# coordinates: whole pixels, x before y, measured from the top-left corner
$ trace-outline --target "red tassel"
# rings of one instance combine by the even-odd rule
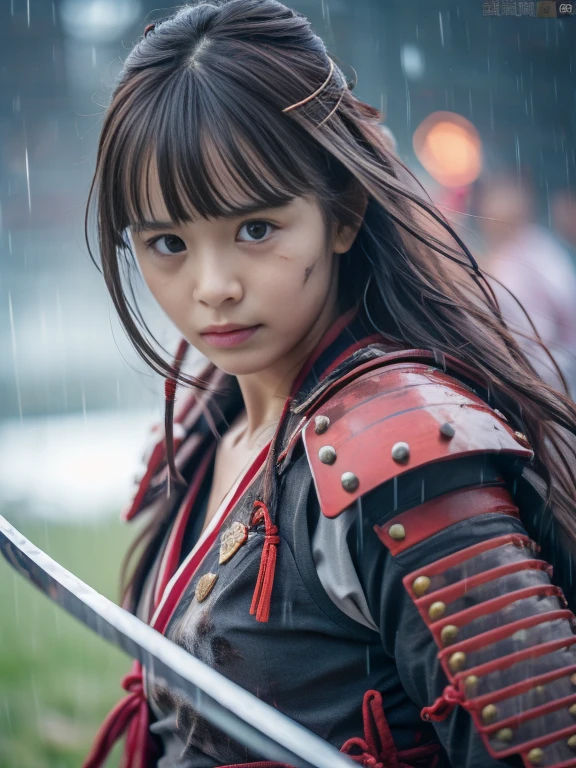
[[[250,614],[256,614],[256,621],[267,622],[269,618],[271,598],[277,555],[277,547],[280,542],[277,526],[273,525],[266,504],[260,501],[254,501],[254,508],[259,510],[261,519],[262,514],[265,521],[265,537],[258,576],[250,610]]]
[[[451,685],[445,687],[441,696],[435,701],[433,705],[426,707],[421,710],[421,719],[428,721],[433,721],[437,722],[445,720],[452,712],[456,706],[464,704],[464,695]]]
[[[83,764],[83,768],[99,768],[103,766],[116,741],[126,732],[126,746],[122,764],[128,768],[145,768],[156,763],[157,756],[148,728],[148,705],[143,691],[142,668],[138,661],[135,661],[131,672],[122,679],[122,687],[130,694],[118,703],[108,715],[100,729],[90,752]]]

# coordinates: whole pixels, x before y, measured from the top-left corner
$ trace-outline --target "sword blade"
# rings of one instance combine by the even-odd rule
[[[356,764],[334,747],[211,668],[146,624],[97,592],[64,568],[19,533],[4,517],[0,516],[0,550],[10,565],[69,613],[105,639],[142,663],[164,685],[181,690],[200,714],[230,737],[267,759],[290,764],[298,768],[350,768]]]

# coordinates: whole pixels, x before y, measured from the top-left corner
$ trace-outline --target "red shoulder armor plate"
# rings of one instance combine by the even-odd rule
[[[502,453],[530,459],[533,454],[524,436],[514,432],[505,420],[463,383],[438,369],[416,362],[401,362],[373,368],[335,392],[303,427],[303,441],[310,465],[321,509],[326,517],[335,517],[359,497],[386,481],[420,466],[457,457],[483,453]]]

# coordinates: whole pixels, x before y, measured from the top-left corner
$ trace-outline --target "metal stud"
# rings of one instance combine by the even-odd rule
[[[576,734],[568,738],[567,742],[567,746],[572,750],[576,750]]]
[[[470,675],[465,678],[464,682],[467,689],[470,694],[474,693],[477,685],[480,679],[475,675]]]
[[[533,765],[542,765],[544,758],[544,751],[540,748],[535,748],[530,750],[527,756],[528,761]]]
[[[441,640],[444,647],[451,644],[456,640],[458,633],[458,627],[454,625],[447,625],[442,628],[441,633]]]
[[[527,436],[523,433],[519,431],[515,431],[514,433],[517,439],[521,441],[521,442],[528,443],[528,441]]]
[[[545,693],[545,687],[542,685],[538,685],[534,687],[535,692],[539,695],[541,696],[542,695]]]
[[[341,483],[343,488],[347,491],[352,493],[358,488],[359,484],[359,479],[354,473],[350,472],[344,472],[341,477]]]
[[[404,442],[398,442],[393,445],[391,452],[391,455],[394,461],[401,463],[407,461],[409,457],[410,453],[410,448],[408,444]]]
[[[576,673],[575,673],[570,676],[570,681],[572,685],[576,687]]]
[[[199,603],[205,600],[211,592],[218,578],[218,575],[210,572],[203,575],[198,582],[195,589],[195,597]]]
[[[495,704],[488,704],[482,709],[481,714],[482,720],[485,725],[488,725],[494,722],[497,718],[498,713]]]
[[[424,575],[423,575],[416,578],[413,583],[412,586],[414,592],[417,597],[423,596],[428,590],[430,588],[431,582],[430,578]]]
[[[568,710],[570,714],[571,715],[575,717],[576,717],[576,704],[573,704]]]
[[[451,439],[455,436],[455,428],[450,422],[446,422],[441,425],[439,429],[441,434],[444,438]]]
[[[456,673],[462,670],[465,666],[467,658],[465,652],[456,652],[449,657],[448,664],[449,668],[452,673]]]
[[[396,541],[401,541],[405,539],[406,534],[404,526],[400,524],[394,524],[388,529],[388,533],[391,538]]]
[[[510,728],[503,728],[496,732],[496,739],[503,742],[511,742],[514,737],[514,731]]]
[[[435,621],[441,618],[444,614],[446,610],[446,606],[445,603],[439,601],[433,603],[430,607],[428,612],[431,619]]]
[[[319,457],[321,462],[325,464],[332,465],[336,460],[337,456],[336,451],[333,446],[327,445],[321,447],[318,452]]]
[[[321,434],[325,433],[328,428],[330,424],[330,420],[327,416],[323,415],[319,415],[315,417],[315,434]]]

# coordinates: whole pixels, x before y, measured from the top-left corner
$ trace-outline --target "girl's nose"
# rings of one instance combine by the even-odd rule
[[[232,265],[224,263],[222,258],[210,257],[205,257],[197,260],[193,266],[193,296],[195,300],[216,308],[227,300],[238,301],[242,295],[242,287],[241,282]]]

